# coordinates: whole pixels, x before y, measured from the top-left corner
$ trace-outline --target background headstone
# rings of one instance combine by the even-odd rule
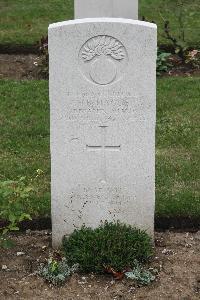
[[[107,17],[115,17],[133,19],[138,19],[138,0],[74,0],[75,6],[75,18],[77,19],[86,18]]]
[[[155,178],[155,136],[156,94],[156,25],[144,22],[122,19],[102,18],[86,19],[57,23],[49,26],[50,82],[51,130],[51,182],[52,204],[53,242],[54,247],[60,245],[63,234],[69,234],[76,228],[80,228],[83,224],[87,226],[96,227],[104,220],[112,221],[117,220],[142,228],[153,234],[154,222]]]

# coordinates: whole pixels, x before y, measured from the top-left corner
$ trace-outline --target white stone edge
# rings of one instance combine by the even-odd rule
[[[94,23],[116,23],[129,24],[147,27],[157,29],[157,25],[156,24],[142,21],[129,19],[121,18],[86,18],[82,19],[78,19],[60,22],[50,24],[48,29],[52,29],[64,26],[81,24]]]

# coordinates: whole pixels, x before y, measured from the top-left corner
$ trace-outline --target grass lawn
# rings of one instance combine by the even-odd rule
[[[200,147],[199,143],[200,127],[199,129],[200,111],[200,105],[199,101],[200,89],[200,82],[199,78],[182,78],[167,78],[158,80],[157,89],[157,128],[156,151],[156,211],[157,215],[185,215],[200,216],[200,189],[199,174],[200,157],[199,153]]]
[[[23,176],[33,177],[37,169],[42,169],[45,174],[39,183],[40,189],[40,195],[30,203],[30,213],[36,215],[50,213],[50,168],[49,133],[49,114],[48,91],[48,85],[47,81],[22,81],[0,81],[0,92],[1,96],[0,107],[0,180],[7,178],[12,179]]]
[[[200,196],[198,182],[198,168],[200,161],[197,136],[199,135],[198,121],[200,117],[199,97],[200,91],[199,78],[182,78],[167,78],[158,80],[157,101],[157,118],[156,183],[156,214],[162,216],[200,216]],[[50,164],[49,141],[49,114],[48,91],[48,82],[44,81],[0,81],[0,92],[2,95],[0,106],[0,179],[16,179],[17,176],[32,176],[37,169],[43,169],[44,175],[39,182],[39,186],[40,192],[37,198],[32,200],[29,206],[31,214],[38,215],[50,214]]]
[[[0,44],[18,44],[29,45],[33,44],[40,39],[42,35],[46,35],[48,24],[55,22],[69,19],[73,19],[73,0],[48,0],[44,1],[38,0],[0,0],[0,30],[1,34],[0,39]],[[162,37],[163,25],[164,20],[169,20],[171,25],[172,32],[178,37],[180,33],[179,19],[180,11],[179,7],[176,3],[182,1],[184,4],[182,12],[183,16],[183,26],[185,30],[185,39],[188,45],[200,46],[199,32],[200,30],[200,0],[139,0],[139,8],[140,20],[143,16],[150,21],[154,21],[158,24],[159,32],[158,39],[160,43],[169,43]]]

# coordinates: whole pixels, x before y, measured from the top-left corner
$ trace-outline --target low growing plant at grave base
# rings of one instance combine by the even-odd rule
[[[185,40],[183,40],[179,39],[172,35],[170,27],[170,25],[169,21],[165,21],[164,28],[165,38],[171,42],[174,48],[174,52],[180,57],[183,62],[185,62],[187,51],[188,51],[188,47],[186,45]]]
[[[188,14],[188,0],[174,0],[172,1],[163,1],[166,3],[162,3],[162,5],[158,10],[163,24],[161,27],[161,29],[163,25],[162,35],[161,33],[162,38],[164,38],[164,45],[166,41],[168,43],[171,45],[173,49],[173,53],[177,54],[183,63],[185,63],[186,59],[189,49],[189,43],[187,40],[186,33],[188,26],[188,22],[187,18]],[[170,11],[170,15],[173,11],[173,18],[169,18],[169,19],[165,17],[164,16],[166,12],[165,10]],[[146,19],[143,15],[143,20],[146,21]],[[174,19],[174,22],[171,20]],[[176,23],[176,28],[175,26]]]
[[[171,55],[171,53],[168,53],[163,51],[159,49],[157,51],[157,66],[156,71],[157,75],[161,75],[161,73],[166,72],[169,70],[172,65],[168,62],[170,61],[168,60]]]
[[[36,67],[37,65],[37,73],[39,78],[44,79],[48,79],[49,77],[49,61],[48,44],[48,36],[44,37],[42,37],[39,43],[39,58],[38,56],[35,62],[34,63]]]
[[[156,279],[156,276],[152,273],[155,272],[157,273],[157,271],[158,270],[154,269],[152,271],[144,269],[136,260],[135,262],[135,266],[132,271],[126,272],[125,271],[125,276],[130,279],[137,281],[139,284],[143,285],[147,285],[149,284]]]
[[[70,275],[78,270],[78,264],[76,264],[71,267],[69,267],[65,258],[64,258],[59,261],[52,258],[50,258],[47,263],[45,266],[45,264],[41,264],[39,268],[38,275],[40,276],[50,283],[51,283],[54,285],[60,285],[64,283],[65,281]]]
[[[195,49],[193,50],[188,52],[187,56],[186,57],[186,64],[188,64],[192,67],[196,69],[200,69],[200,50],[195,50]]]
[[[17,180],[12,180],[0,181],[0,205],[1,209],[0,214],[0,218],[8,222],[8,225],[0,229],[0,246],[5,247],[3,246],[9,245],[8,241],[6,237],[6,234],[11,231],[15,231],[19,230],[18,224],[22,221],[27,219],[31,220],[31,216],[27,213],[28,207],[27,203],[30,198],[33,194],[37,192],[35,181],[43,172],[41,170],[37,170],[37,175],[29,180],[25,177],[21,177]]]
[[[173,20],[167,19],[162,15],[163,11],[163,4],[159,11],[159,13],[164,23],[164,32],[163,37],[172,44],[175,53],[181,58],[182,62],[185,62],[186,55],[188,48],[188,44],[185,37],[186,37],[187,19],[187,6],[185,5],[187,1],[183,0],[174,0],[169,3],[165,3],[165,4],[172,13],[173,10],[174,17],[177,25],[176,26],[176,30],[173,29],[175,28],[170,28],[175,25],[171,25]],[[176,33],[173,32],[176,31]]]
[[[142,263],[147,261],[153,255],[152,243],[151,239],[146,232],[118,222],[116,223],[110,223],[106,222],[94,230],[83,226],[80,230],[76,230],[68,237],[63,237],[63,250],[68,263],[71,265],[78,263],[81,271],[86,272],[90,272],[103,273],[109,266],[119,272],[120,272],[127,268],[133,268],[135,260]]]

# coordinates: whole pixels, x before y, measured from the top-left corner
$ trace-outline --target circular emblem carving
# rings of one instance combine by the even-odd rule
[[[79,60],[82,72],[89,80],[96,84],[103,85],[111,84],[122,77],[123,71],[128,61],[126,49],[125,48],[120,41],[110,36],[105,36],[97,36],[92,38],[85,43],[81,48],[79,55]]]

